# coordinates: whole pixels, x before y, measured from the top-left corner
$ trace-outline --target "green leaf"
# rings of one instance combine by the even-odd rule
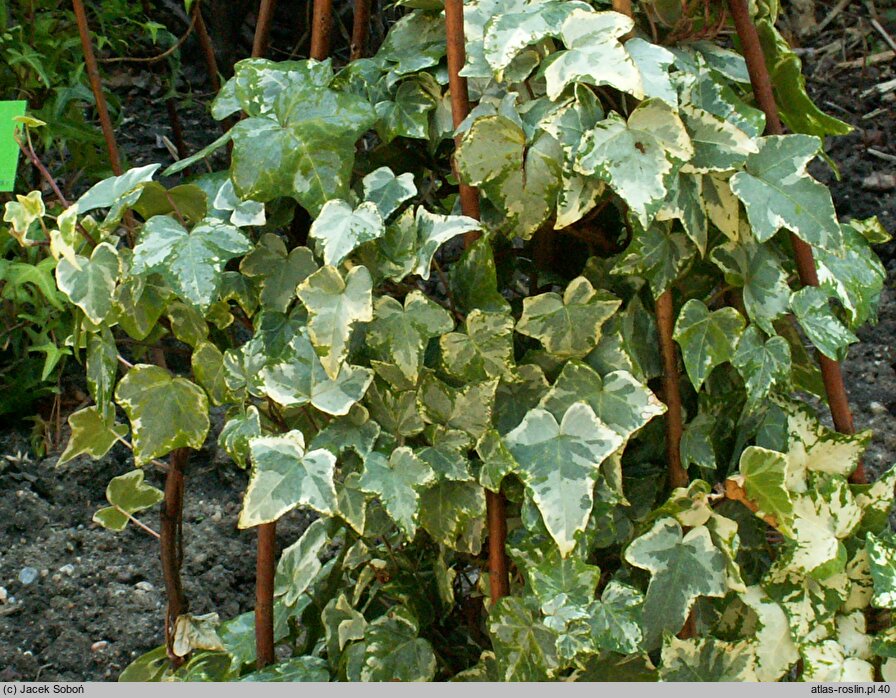
[[[466,248],[461,258],[452,265],[448,273],[449,283],[458,311],[469,313],[476,309],[486,312],[499,312],[509,309],[509,304],[499,291],[497,281],[497,272],[491,245],[488,236],[482,236]]]
[[[785,338],[775,336],[765,340],[761,331],[751,324],[746,330],[738,343],[737,348],[731,360],[744,380],[750,401],[756,403],[765,398],[776,385],[787,386],[790,380],[791,368],[791,356],[790,347]]]
[[[135,470],[126,474],[113,478],[109,483],[106,490],[106,499],[112,506],[98,511],[93,515],[93,520],[106,528],[117,531],[124,530],[129,520],[127,515],[131,515],[152,507],[164,500],[164,494],[161,490],[144,483],[144,474],[142,470]]]
[[[429,340],[450,331],[454,324],[450,314],[419,291],[413,291],[405,297],[404,306],[396,300],[388,296],[378,297],[374,310],[374,319],[368,328],[367,341],[376,356],[395,364],[410,383],[416,385],[425,350]]]
[[[200,449],[209,431],[208,400],[204,391],[193,383],[183,378],[172,376],[170,372],[158,366],[139,364],[129,370],[118,384],[115,395],[116,401],[124,410],[130,419],[133,438],[135,464],[139,466],[181,447]]]
[[[728,307],[711,312],[701,300],[693,299],[686,303],[680,312],[674,328],[674,337],[682,349],[683,360],[689,377],[698,391],[714,367],[731,360],[745,325],[744,319],[734,308]]]
[[[559,188],[562,153],[556,139],[543,133],[529,145],[522,127],[505,116],[496,114],[478,118],[464,135],[455,157],[458,174],[464,182],[479,187],[489,200],[494,203],[500,217],[496,227],[505,232],[527,239],[547,220],[554,206]]]
[[[844,359],[849,345],[860,340],[833,314],[827,291],[817,287],[808,286],[793,293],[790,304],[793,312],[807,336],[820,352],[831,359],[839,361]]]
[[[296,506],[307,506],[324,515],[333,515],[337,507],[336,493],[333,480],[336,458],[328,451],[322,449],[306,452],[302,432],[294,430],[282,436],[264,436],[251,439],[249,443],[254,468],[244,498],[238,524],[241,529],[275,521]]]
[[[96,406],[89,406],[69,415],[68,422],[71,429],[71,435],[65,449],[58,459],[57,466],[63,465],[80,455],[85,454],[96,460],[106,455],[119,438],[124,438],[128,431],[126,426],[115,424],[109,425]]]
[[[204,311],[216,300],[221,283],[221,275],[227,261],[251,250],[251,245],[244,235],[236,228],[211,218],[204,219],[189,232],[170,216],[155,216],[145,223],[134,249],[133,274],[140,275],[159,273],[182,300]]]
[[[450,374],[466,382],[486,380],[492,377],[500,377],[508,373],[514,363],[513,346],[513,334],[514,322],[510,313],[488,313],[475,309],[466,318],[466,333],[452,332],[441,336],[439,342],[445,367]]]
[[[112,331],[104,327],[99,333],[91,333],[87,341],[86,376],[89,390],[99,411],[107,422],[114,421],[114,408],[112,401],[118,365],[118,351]]]
[[[446,53],[444,22],[438,13],[413,12],[404,16],[391,27],[377,55],[377,56],[395,65],[389,66],[391,72],[400,75],[419,72],[423,69],[437,65]]]
[[[66,259],[60,259],[57,265],[55,274],[58,287],[71,301],[82,310],[91,322],[101,325],[112,308],[112,301],[120,270],[120,262],[118,252],[110,243],[102,242],[94,249],[89,260],[79,255],[75,257],[76,265]]]
[[[679,278],[695,256],[696,248],[683,233],[672,232],[668,224],[654,224],[645,230],[636,230],[632,242],[614,266],[611,273],[615,275],[640,275],[648,280],[653,297],[657,298]]]
[[[330,680],[330,673],[325,660],[321,658],[307,655],[292,657],[285,661],[254,671],[242,676],[239,680],[245,682],[253,681],[266,682],[326,682]]]
[[[561,419],[568,409],[577,402],[586,402],[592,409],[596,417],[619,435],[625,442],[648,422],[666,411],[666,406],[645,386],[626,371],[613,371],[602,377],[586,365],[576,361],[570,361],[564,367],[551,389],[542,399],[539,406],[551,412],[556,419]]]
[[[556,100],[567,85],[577,82],[598,86],[608,85],[637,98],[644,98],[644,85],[637,66],[620,42],[621,38],[632,30],[634,22],[624,15],[614,12],[595,12],[590,8],[584,9],[577,8],[568,13],[560,28],[560,37],[568,50],[558,52],[544,71],[547,93],[549,99]]]
[[[378,207],[367,200],[354,209],[344,201],[335,198],[325,204],[310,228],[309,237],[315,241],[315,249],[327,265],[338,266],[360,245],[383,236],[386,230]]]
[[[727,590],[724,555],[713,543],[709,529],[702,525],[694,527],[685,535],[676,519],[664,518],[655,522],[652,528],[629,545],[624,554],[625,560],[636,567],[648,570],[652,574],[644,605],[644,649],[657,648],[664,632],[676,633],[681,629],[694,602],[699,596],[723,597]]]
[[[789,533],[794,514],[793,502],[786,486],[787,459],[785,455],[774,451],[756,446],[750,446],[741,454],[739,466],[743,479],[743,486],[750,500],[760,507],[756,514],[760,516],[768,515],[774,517],[776,527],[783,532]]]
[[[381,433],[380,425],[371,419],[366,409],[359,405],[352,408],[347,415],[333,419],[315,435],[311,443],[311,449],[325,448],[338,457],[348,450],[352,450],[362,458],[371,452]]]
[[[409,447],[399,447],[388,457],[378,452],[372,452],[364,460],[364,467],[359,484],[360,489],[379,497],[386,511],[389,515],[409,538],[413,538],[417,526],[420,503],[420,491],[424,486],[434,482],[435,474],[429,465],[417,457]]]
[[[505,681],[547,681],[558,667],[558,660],[555,645],[556,635],[539,620],[536,611],[527,605],[525,600],[515,597],[510,596],[500,599],[489,614],[489,629],[501,679]]]
[[[757,680],[755,672],[755,656],[745,644],[730,643],[711,637],[696,638],[680,640],[676,637],[668,636],[663,643],[660,673],[660,680],[667,682],[740,682]]]
[[[254,405],[250,405],[245,412],[232,417],[224,424],[218,438],[218,443],[234,461],[239,467],[244,468],[250,456],[250,448],[249,443],[251,439],[262,436],[259,411]]]
[[[438,424],[465,432],[474,438],[478,438],[490,425],[496,389],[498,383],[496,379],[475,383],[471,383],[462,388],[454,388],[441,381],[428,371],[423,377],[417,396],[417,408],[423,419],[432,424]]]
[[[835,253],[842,247],[843,239],[829,191],[806,173],[806,167],[818,152],[822,144],[816,137],[799,134],[781,136],[769,136],[759,139],[759,151],[747,159],[744,171],[736,173],[730,180],[731,189],[744,204],[755,235],[759,243],[768,240],[782,227],[788,229],[809,244]]]
[[[277,566],[274,585],[274,596],[283,598],[283,602],[289,606],[294,605],[299,598],[311,585],[322,567],[319,557],[321,553],[329,543],[326,523],[320,518],[311,523],[298,540],[282,552]]]
[[[780,255],[768,244],[757,244],[750,235],[735,242],[727,242],[713,249],[709,258],[724,272],[726,282],[742,288],[744,304],[748,317],[770,336],[776,334],[772,323],[790,310],[790,289]]]
[[[591,407],[583,403],[575,403],[568,409],[559,424],[551,413],[539,408],[531,410],[521,424],[505,437],[505,443],[519,466],[517,472],[528,488],[548,530],[565,558],[572,552],[576,544],[575,535],[585,529],[593,504],[593,489],[600,471],[600,464],[622,444],[622,438],[596,417]]]
[[[413,173],[407,172],[396,176],[389,167],[381,167],[366,175],[362,180],[364,199],[377,207],[381,217],[385,221],[405,202],[417,194]]]
[[[869,533],[866,538],[866,547],[874,588],[874,595],[870,603],[877,608],[896,608],[896,541],[891,533],[885,532],[879,536]]]
[[[561,358],[582,357],[593,349],[599,341],[601,325],[621,306],[621,301],[604,291],[595,289],[585,277],[577,277],[567,287],[562,297],[558,294],[551,292],[524,299],[522,314],[516,328],[516,332],[539,339],[547,351]]]
[[[263,306],[279,312],[286,312],[295,297],[296,287],[318,268],[308,247],[297,247],[288,252],[285,244],[281,238],[271,233],[265,233],[261,238],[258,245],[240,262],[240,270],[245,276],[259,279],[261,286],[260,300]]]
[[[643,228],[647,228],[661,207],[668,190],[667,179],[675,170],[677,165],[690,159],[694,152],[690,138],[683,123],[675,111],[663,101],[651,99],[643,102],[631,113],[627,122],[616,113],[612,113],[586,134],[575,164],[576,171],[586,175],[594,175],[608,184],[629,206]]]
[[[363,665],[359,677],[361,681],[430,681],[434,678],[437,666],[435,654],[429,641],[418,637],[418,627],[416,622],[401,606],[369,624],[364,636],[364,646]]]
[[[391,100],[383,101],[376,104],[377,121],[377,131],[384,143],[388,143],[398,137],[418,139],[427,139],[429,134],[429,115],[436,107],[441,96],[441,91],[436,79],[427,73],[419,73],[400,82]]]
[[[419,521],[421,526],[436,542],[449,548],[473,555],[479,554],[486,510],[484,490],[478,483],[447,480],[443,480],[422,490],[420,494]]]
[[[642,639],[641,620],[644,598],[641,592],[631,586],[612,579],[604,589],[600,602],[593,602],[590,609],[592,613],[589,621],[594,641],[599,648],[622,654],[629,654],[639,651]]]
[[[372,280],[366,267],[358,266],[349,270],[344,279],[334,266],[325,266],[312,274],[298,286],[296,293],[309,312],[308,332],[312,343],[328,376],[335,380],[338,376],[348,353],[348,342],[354,323],[372,321]]]

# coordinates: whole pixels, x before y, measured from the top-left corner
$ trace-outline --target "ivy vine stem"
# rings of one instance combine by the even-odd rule
[[[330,38],[331,34],[333,9],[332,0],[314,0],[313,7],[312,29],[310,53],[310,58],[320,61],[324,60],[330,55]]]
[[[167,655],[173,666],[180,666],[184,659],[174,653],[174,640],[177,618],[187,610],[180,573],[180,567],[182,559],[182,522],[184,483],[184,470],[188,460],[189,450],[183,447],[171,452],[170,465],[166,478],[163,502],[160,519],[160,547],[161,563],[167,599],[165,618],[165,634]]]
[[[116,176],[122,175],[122,171],[119,153],[103,89],[96,59],[90,37],[86,14],[82,0],[71,0],[78,28],[86,68],[91,87],[96,103],[96,107],[109,156],[111,169]]]
[[[256,666],[260,669],[275,662],[273,604],[275,568],[275,553],[276,521],[258,526],[257,531],[256,599],[255,608],[256,654]]]
[[[459,74],[465,62],[463,0],[446,0],[445,5],[447,57],[453,124],[456,129],[467,116],[470,110],[467,80]],[[506,518],[506,501],[503,494],[486,489],[486,513],[488,529],[490,591],[491,601],[495,602],[509,594],[509,580],[505,546],[507,533]],[[480,216],[478,190],[461,182],[459,189],[462,213],[478,220]],[[481,235],[477,230],[463,234],[465,247],[472,245]],[[455,143],[461,140],[456,136]]]
[[[766,116],[766,135],[784,135],[784,130],[780,119],[770,76],[756,27],[752,20],[746,0],[728,0],[728,4],[742,48],[755,98],[758,106]],[[841,433],[850,434],[856,433],[843,377],[841,363],[818,352],[818,357],[825,389],[835,428]],[[800,281],[803,286],[819,286],[814,254],[810,245],[791,232],[790,236]],[[861,460],[850,478],[851,482],[859,484],[867,483],[867,476]]]
[[[683,431],[682,407],[679,382],[680,378],[677,354],[673,338],[674,318],[673,300],[671,291],[667,290],[660,295],[656,302],[656,315],[658,335],[663,367],[663,398],[667,407],[666,418],[666,448],[669,486],[673,488],[688,487],[688,475],[682,464],[680,448]]]
[[[369,34],[369,27],[371,12],[371,0],[355,0],[354,6],[353,23],[350,51],[350,60],[355,60],[365,56],[367,50]]]
[[[270,29],[276,4],[276,0],[261,0],[260,2],[253,42],[252,57],[264,57],[267,52],[269,40]]]

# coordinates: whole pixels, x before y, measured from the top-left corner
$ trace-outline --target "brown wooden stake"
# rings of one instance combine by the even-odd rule
[[[668,483],[671,488],[687,487],[689,481],[687,472],[682,465],[680,450],[683,428],[682,408],[679,381],[680,374],[679,370],[677,352],[673,338],[674,318],[673,300],[671,291],[667,290],[656,300],[656,318],[660,349],[663,365],[663,397],[667,408],[666,417],[666,449],[668,472]]]
[[[313,5],[312,30],[311,37],[310,58],[315,60],[322,61],[329,57],[331,48],[331,34],[333,19],[333,5],[332,0],[314,0]]]
[[[267,54],[270,30],[276,5],[276,0],[261,0],[257,19],[252,51],[252,57],[263,57]]]
[[[355,0],[354,7],[353,26],[350,50],[350,60],[355,60],[363,57],[366,55],[369,32],[371,6],[370,8],[371,0]]]
[[[91,42],[86,14],[82,0],[72,0],[73,7],[79,32],[85,64],[92,91],[95,99],[97,111],[109,156],[111,169],[115,175],[121,175],[122,171],[119,153],[103,90],[96,59]]]
[[[167,599],[165,618],[165,635],[167,655],[174,666],[180,666],[185,659],[174,654],[174,638],[177,618],[188,610],[184,594],[180,572],[183,555],[182,521],[184,486],[184,471],[189,455],[189,448],[180,448],[171,453],[164,491],[164,501],[161,511],[159,532],[161,564]]]
[[[756,101],[766,117],[766,134],[781,135],[784,131],[779,115],[771,81],[756,28],[750,16],[746,0],[728,0],[728,4],[743,51]],[[818,356],[827,398],[835,427],[839,432],[849,434],[856,433],[840,363],[825,356],[819,352]],[[791,240],[800,282],[805,286],[819,286],[813,251],[810,245],[791,233]],[[865,484],[867,480],[864,464],[860,463],[849,479],[852,483]]]
[[[276,522],[258,525],[255,619],[256,647],[256,667],[260,669],[275,662],[274,639],[273,601],[276,564],[275,548]]]
[[[445,0],[447,56],[452,115],[455,128],[466,118],[470,110],[469,97],[466,79],[458,74],[465,63],[463,0]],[[507,531],[506,522],[506,501],[504,495],[486,489],[487,520],[489,535],[490,596],[493,603],[509,594],[509,578],[505,547]],[[462,183],[459,188],[462,213],[478,220],[480,216],[478,189]],[[481,235],[477,230],[464,235],[465,246],[471,246]]]
[[[199,2],[197,2],[194,8],[196,15],[195,27],[196,33],[207,69],[210,84],[213,90],[217,94],[221,88],[217,61],[212,42],[202,15]]]

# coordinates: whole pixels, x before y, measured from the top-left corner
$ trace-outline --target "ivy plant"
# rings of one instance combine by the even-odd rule
[[[274,636],[286,660],[256,671],[255,617],[180,616],[173,647],[188,662],[174,670],[160,648],[131,664],[123,679],[298,680],[760,680],[865,681],[894,675],[895,636],[872,619],[896,604],[893,570],[896,542],[888,526],[896,469],[869,485],[849,483],[871,435],[831,432],[798,395],[824,395],[813,354],[844,358],[859,326],[874,320],[885,273],[870,246],[889,237],[875,220],[838,221],[829,193],[805,168],[844,124],[820,113],[804,93],[797,59],[773,28],[777,2],[753,3],[787,122],[794,134],[763,137],[764,116],[754,104],[744,59],[734,49],[681,35],[677,3],[640,2],[633,19],[596,2],[474,0],[466,3],[466,75],[475,108],[456,130],[451,121],[441,4],[412,2],[375,56],[335,69],[331,61],[242,60],[211,108],[216,118],[247,115],[193,161],[232,141],[231,169],[198,177],[162,195],[151,166],[102,182],[75,203],[52,240],[58,288],[76,308],[70,347],[85,356],[93,404],[71,415],[72,435],[62,461],[84,454],[98,459],[117,441],[132,445],[136,468],[212,437],[249,476],[239,526],[267,526],[295,508],[314,513],[316,521],[280,555],[274,587]],[[684,430],[680,453],[691,480],[684,488],[668,486],[664,426],[670,415],[654,306],[671,294]],[[499,491],[506,499],[510,594],[492,602],[485,559],[486,498]],[[117,478],[98,520],[117,529],[158,497],[137,474]],[[190,371],[175,372],[123,353],[130,342],[178,342],[190,351]],[[799,288],[789,232],[816,248],[819,286]],[[457,183],[479,187],[481,221],[462,214]],[[210,433],[210,409],[226,414],[220,433]],[[312,220],[306,231],[289,228],[296,211]]]

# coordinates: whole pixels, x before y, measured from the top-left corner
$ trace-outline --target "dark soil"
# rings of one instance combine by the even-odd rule
[[[132,659],[162,643],[163,588],[159,569],[157,540],[134,526],[119,534],[91,523],[92,512],[104,505],[107,480],[132,469],[126,451],[118,448],[98,463],[82,458],[56,470],[56,456],[36,461],[30,456],[27,429],[9,424],[0,434],[0,541],[0,680],[114,680]],[[840,181],[824,163],[813,164],[813,174],[831,187],[839,214],[846,219],[877,214],[887,229],[896,232],[896,189],[868,186],[871,175],[896,175],[896,163],[868,150],[896,157],[896,91],[885,96],[868,90],[894,77],[893,60],[865,69],[838,68],[836,63],[885,49],[862,21],[863,4],[854,3],[819,35],[804,37],[803,56],[810,89],[819,106],[856,127],[853,133],[825,144],[840,171]],[[247,478],[211,445],[193,455],[187,472],[184,579],[192,613],[218,612],[225,619],[251,609],[254,591],[253,532],[239,531],[235,524]],[[865,463],[873,476],[896,461],[896,349],[896,244],[878,249],[890,273],[877,325],[863,330],[844,367],[857,427],[875,430]],[[130,165],[172,161],[161,136],[173,139],[158,77],[145,71],[120,69],[109,82],[124,104],[119,139]],[[219,126],[206,114],[210,94],[199,59],[185,61],[178,103],[190,152],[216,138]],[[308,523],[305,517],[294,513],[277,529],[280,545],[291,544]],[[161,488],[163,473],[147,468],[147,481]],[[823,19],[832,3],[817,2],[817,21]],[[156,529],[157,512],[142,520]]]

